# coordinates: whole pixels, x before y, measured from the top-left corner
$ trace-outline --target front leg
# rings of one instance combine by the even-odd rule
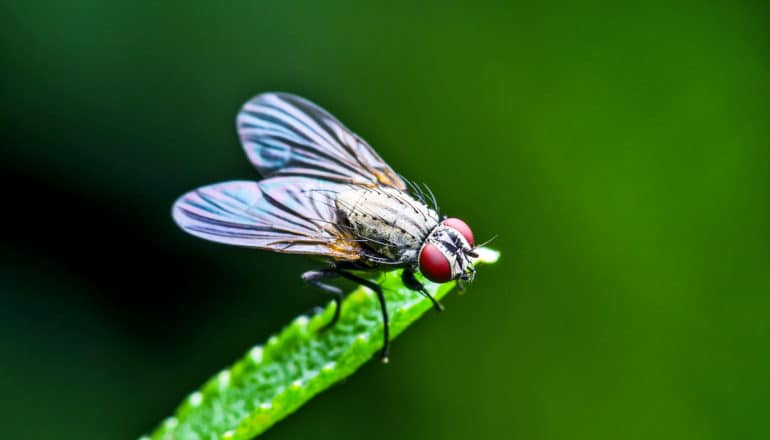
[[[435,310],[439,312],[443,311],[443,307],[425,288],[416,278],[413,270],[407,268],[403,270],[402,275],[402,281],[404,285],[408,288],[419,292],[423,295],[430,299],[433,304]]]

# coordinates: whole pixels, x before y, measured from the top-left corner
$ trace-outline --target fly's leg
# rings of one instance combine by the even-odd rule
[[[372,290],[376,293],[380,303],[383,320],[383,327],[384,339],[381,354],[382,363],[387,363],[388,359],[390,339],[389,336],[389,321],[384,294],[381,286],[370,280],[358,276],[339,268],[335,268],[336,273],[349,280],[365,286]]]
[[[388,362],[389,346],[389,320],[384,295],[381,286],[371,281],[353,274],[339,267],[335,267],[328,269],[308,271],[302,274],[302,279],[309,284],[333,295],[336,305],[334,315],[331,321],[325,325],[321,330],[323,332],[334,326],[339,319],[342,302],[344,295],[340,288],[321,282],[324,280],[341,277],[365,286],[374,291],[377,295],[380,303],[383,319],[384,341],[381,353],[381,358],[384,364]]]
[[[439,312],[444,310],[443,306],[435,299],[415,277],[415,272],[409,269],[404,269],[402,275],[402,281],[405,286],[410,289],[420,292],[424,296],[430,299],[432,303],[435,310]]]
[[[342,290],[338,287],[327,284],[321,281],[332,278],[337,278],[339,275],[335,269],[325,269],[323,270],[311,270],[303,273],[301,277],[303,281],[323,291],[332,295],[336,305],[333,317],[330,322],[324,325],[320,330],[320,332],[325,332],[334,326],[339,319],[343,296]]]

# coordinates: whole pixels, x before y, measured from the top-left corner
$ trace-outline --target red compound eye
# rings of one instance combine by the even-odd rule
[[[441,223],[446,226],[454,229],[461,233],[468,242],[470,244],[471,248],[474,247],[474,239],[473,234],[469,226],[463,221],[457,218],[447,218]]]
[[[419,263],[420,271],[430,280],[437,283],[449,282],[452,278],[451,268],[448,260],[438,248],[432,244],[428,243],[423,246],[419,256]]]

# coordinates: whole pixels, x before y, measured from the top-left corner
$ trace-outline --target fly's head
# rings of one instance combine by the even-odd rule
[[[479,256],[474,252],[474,241],[473,234],[469,226],[461,220],[456,218],[447,218],[442,221],[429,235],[420,249],[418,260],[420,271],[430,280],[437,283],[442,283],[454,280],[461,281],[472,281],[475,275],[475,271],[470,258]]]

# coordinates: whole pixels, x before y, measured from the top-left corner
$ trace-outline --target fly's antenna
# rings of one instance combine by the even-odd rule
[[[499,237],[499,235],[497,234],[492,237],[484,242],[475,246],[475,248],[477,248],[485,246],[493,241]]]

